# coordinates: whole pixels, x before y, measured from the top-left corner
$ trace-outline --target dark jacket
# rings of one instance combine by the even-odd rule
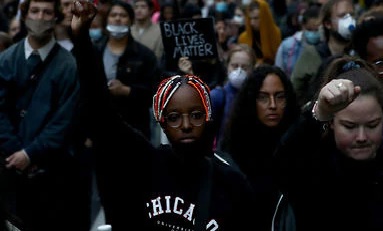
[[[88,122],[93,124],[91,134],[96,148],[104,148],[109,147],[108,157],[101,164],[110,166],[108,175],[110,198],[110,203],[114,210],[112,226],[114,231],[127,230],[133,225],[141,230],[170,230],[177,229],[190,230],[194,229],[194,223],[199,210],[205,206],[209,208],[204,221],[209,231],[216,227],[220,230],[243,230],[250,227],[254,218],[252,212],[254,208],[252,191],[243,174],[217,158],[213,157],[213,153],[206,153],[206,158],[202,157],[194,162],[185,163],[180,162],[168,144],[156,148],[146,139],[129,125],[123,122],[114,111],[110,109],[108,92],[106,88],[105,79],[96,69],[93,61],[88,58],[92,51],[85,33],[76,44],[75,49],[80,72],[81,91],[91,99],[88,103],[88,109],[95,112],[93,117],[89,118]],[[210,193],[200,198],[205,193],[206,185],[211,185]],[[84,71],[89,71],[88,75],[81,74]],[[209,178],[209,168],[212,172]]]
[[[295,211],[297,231],[304,230],[383,230],[383,223],[381,216],[383,209],[383,179],[382,150],[380,150],[375,159],[370,161],[356,161],[341,154],[336,148],[333,137],[321,138],[323,125],[312,118],[311,114],[308,110],[302,116],[298,122],[290,129],[283,139],[281,144],[276,153],[278,166],[277,170],[282,190],[289,196],[289,200]]]
[[[124,120],[131,125],[144,133],[149,139],[150,135],[150,123],[151,121],[149,111],[152,101],[153,92],[159,81],[159,68],[155,54],[147,47],[135,41],[131,35],[129,35],[128,43],[126,49],[120,58],[117,65],[116,79],[120,80],[123,84],[131,87],[131,91],[129,97],[113,97],[114,105]],[[101,58],[107,43],[107,39],[104,43],[97,47],[101,56]]]

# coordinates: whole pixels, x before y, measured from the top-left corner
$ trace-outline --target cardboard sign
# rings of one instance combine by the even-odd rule
[[[195,60],[197,59],[216,58],[218,54],[216,40],[213,18],[209,17],[210,18],[188,19],[183,19],[164,22],[160,22],[160,25],[165,54],[169,59],[177,59],[181,57],[188,57]]]

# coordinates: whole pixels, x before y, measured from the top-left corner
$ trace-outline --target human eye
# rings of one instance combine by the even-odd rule
[[[177,112],[171,112],[173,113],[169,113],[166,117],[167,121],[170,122],[175,122],[179,120],[180,118],[180,114]]]
[[[257,100],[260,100],[258,101],[264,102],[268,101],[269,97],[267,94],[259,93],[257,96]]]
[[[54,15],[54,10],[44,10],[44,14],[50,16]]]
[[[244,71],[248,71],[250,68],[250,66],[248,65],[241,65],[241,67]]]
[[[193,111],[190,115],[191,119],[198,120],[204,119],[204,115],[206,114],[201,111]]]
[[[350,130],[355,128],[358,126],[356,124],[349,122],[345,122],[342,124],[346,129],[350,129]]]
[[[118,13],[114,12],[111,12],[109,15],[109,17],[117,17]]]
[[[231,66],[233,69],[237,69],[239,65],[237,64],[231,64]]]
[[[286,99],[286,96],[284,92],[283,92],[276,94],[276,98],[280,100],[282,100]]]
[[[375,128],[380,125],[382,120],[380,119],[376,119],[378,120],[375,120],[371,122],[370,121],[367,125],[367,127],[371,129]]]
[[[39,8],[31,8],[29,12],[32,14],[38,14],[40,10]]]

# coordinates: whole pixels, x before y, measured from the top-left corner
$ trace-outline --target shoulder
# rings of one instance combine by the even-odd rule
[[[65,62],[76,63],[74,55],[69,51],[61,46],[62,45],[57,44],[54,45],[56,46],[58,45],[58,48],[55,49],[58,49],[55,55],[56,58],[60,59],[60,63],[61,62],[67,63]],[[55,47],[53,47],[51,51],[52,52]]]
[[[5,50],[1,52],[0,53],[0,59],[4,59],[6,60],[12,58],[20,58],[14,53],[19,53],[20,55],[24,55],[24,48],[23,41],[20,41],[20,42],[13,44]]]
[[[214,153],[214,157],[213,155],[214,160],[220,164],[223,164],[228,166],[232,165],[228,162],[230,162],[229,158],[227,157],[228,156],[222,153]]]
[[[237,177],[240,178],[245,178],[245,176],[238,166],[234,161],[230,155],[230,154],[227,153],[222,151],[218,151],[214,153],[214,155],[213,159],[217,166],[219,166],[224,173],[227,174],[231,175],[232,174]]]
[[[233,188],[234,187],[237,191],[237,193],[241,194],[245,192],[251,192],[252,190],[249,181],[247,177],[240,169],[231,158],[228,154],[222,153],[215,153],[213,159],[213,165],[215,170],[217,183],[225,187]]]
[[[160,26],[161,25],[157,24],[152,23],[149,28],[151,32],[152,31],[160,33],[161,31]]]
[[[222,105],[224,103],[225,99],[224,100],[225,94],[225,89],[221,86],[217,86],[210,91],[210,95],[211,99],[213,105]]]
[[[133,46],[135,50],[135,52],[141,56],[152,57],[156,58],[155,54],[151,49],[146,46],[135,40],[133,42]]]
[[[221,95],[225,94],[224,93],[224,88],[221,86],[217,86],[213,88],[210,92],[211,97],[215,97]]]

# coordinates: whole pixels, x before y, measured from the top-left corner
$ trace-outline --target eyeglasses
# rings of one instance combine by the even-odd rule
[[[260,104],[268,105],[273,101],[276,105],[281,106],[285,106],[286,104],[286,96],[284,92],[281,92],[273,95],[264,93],[259,93],[256,98],[257,102],[262,103]]]
[[[376,69],[377,70],[379,75],[383,75],[383,60],[379,60],[375,62],[374,61],[374,65]]]
[[[206,115],[204,112],[200,111],[193,111],[190,113],[184,113],[172,112],[166,115],[165,118],[166,121],[169,126],[174,128],[178,128],[181,126],[183,119],[184,116],[187,116],[191,124],[196,127],[200,126],[204,123],[206,116]]]

